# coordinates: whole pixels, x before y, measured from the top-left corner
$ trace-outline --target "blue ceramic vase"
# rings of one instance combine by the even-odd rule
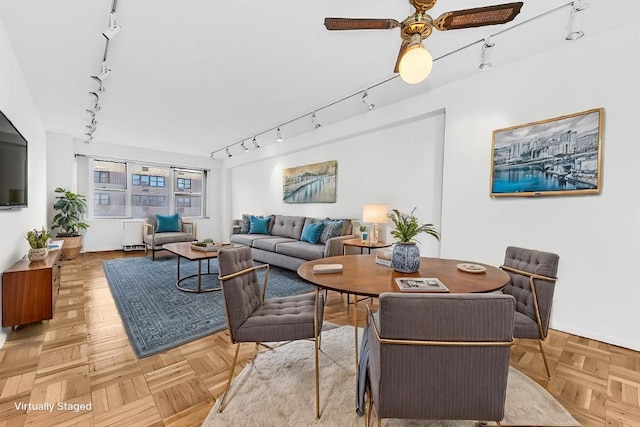
[[[393,248],[391,264],[395,271],[405,273],[412,273],[418,271],[420,266],[420,253],[419,248],[413,241],[408,243],[397,243]]]

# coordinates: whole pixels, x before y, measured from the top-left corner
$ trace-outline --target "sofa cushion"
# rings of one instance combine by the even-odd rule
[[[195,239],[191,233],[175,232],[163,232],[155,234],[155,245],[160,246],[167,243],[186,242],[194,241]],[[144,235],[144,242],[150,245],[152,244],[152,235]]]
[[[273,238],[274,237],[269,235],[255,234],[235,234],[230,236],[230,242],[240,244],[247,246],[253,246],[254,242],[258,240],[267,239]]]
[[[269,235],[269,225],[272,217],[266,217],[262,218],[258,217],[252,215],[250,219],[250,227],[249,234],[262,234]]]
[[[171,215],[161,215],[157,214],[155,215],[157,222],[157,226],[155,231],[156,233],[173,232],[180,232],[180,226],[178,217],[178,213]]]
[[[294,257],[310,260],[320,259],[324,257],[325,245],[321,244],[312,244],[307,242],[297,241],[298,242],[281,243],[276,246],[276,251],[277,253]]]
[[[276,250],[276,246],[281,243],[296,242],[296,240],[291,238],[276,236],[269,236],[269,238],[257,239],[253,241],[251,246],[255,248],[275,252]]]
[[[321,233],[323,229],[324,223],[320,222],[318,223],[308,224],[303,227],[302,234],[300,240],[303,241],[314,244],[317,244],[320,238]]]
[[[331,238],[339,236],[342,230],[344,224],[344,220],[335,220],[327,219],[323,221],[324,226],[321,234],[319,240],[320,243],[325,244]]]
[[[299,240],[301,236],[303,226],[305,222],[305,217],[297,216],[276,215],[271,229],[271,235],[286,237]]]

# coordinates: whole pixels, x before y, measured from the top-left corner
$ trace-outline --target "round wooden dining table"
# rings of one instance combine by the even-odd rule
[[[460,270],[457,266],[461,264],[469,264],[471,261],[421,257],[419,272],[412,273],[400,273],[389,267],[375,263],[375,255],[346,255],[324,258],[304,263],[297,270],[299,276],[308,281],[323,288],[349,294],[368,297],[376,297],[385,292],[402,292],[395,283],[395,278],[402,277],[410,277],[437,278],[448,288],[451,293],[465,293],[488,292],[500,289],[506,285],[510,279],[509,275],[503,271],[493,266],[477,263],[472,264],[480,265],[486,269],[483,273],[471,273]],[[342,272],[321,274],[314,274],[313,267],[319,264],[339,264],[343,266]]]
[[[356,373],[358,369],[358,311],[357,306],[358,296],[367,297],[377,297],[384,292],[402,292],[395,282],[395,278],[402,277],[408,277],[437,278],[448,288],[450,293],[480,293],[494,291],[500,289],[509,283],[510,277],[507,273],[493,266],[468,261],[448,259],[421,257],[419,272],[411,273],[399,273],[392,268],[375,263],[375,255],[345,255],[324,258],[306,262],[299,267],[297,272],[300,277],[322,288],[348,294],[347,298],[354,294],[354,311],[355,349]],[[318,274],[313,272],[313,267],[319,264],[342,264],[342,272]],[[469,264],[480,265],[486,269],[482,272],[464,272],[457,267],[461,264]]]

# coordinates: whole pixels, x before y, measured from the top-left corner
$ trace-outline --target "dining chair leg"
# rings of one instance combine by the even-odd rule
[[[231,382],[232,380],[235,367],[238,357],[240,347],[240,343],[236,343],[236,349],[235,353],[229,374],[229,376],[224,394],[223,393],[222,399],[217,411],[219,413],[221,413],[224,407],[225,401],[229,391]]]
[[[319,421],[320,417],[320,407],[319,384],[319,354],[318,345],[319,337],[314,340],[315,356],[315,382],[316,404],[316,417]]]
[[[539,339],[538,341],[540,350],[542,355],[547,374],[549,380],[550,378],[551,380],[551,376],[547,358],[545,352],[543,348],[543,340]]]
[[[372,411],[373,407],[372,394],[370,387],[365,386],[365,392],[367,396],[366,402],[368,406],[365,411],[365,427],[369,427],[370,426]]]

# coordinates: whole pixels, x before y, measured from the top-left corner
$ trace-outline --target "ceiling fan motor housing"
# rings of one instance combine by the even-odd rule
[[[416,9],[417,11],[422,12],[429,10],[435,6],[437,0],[409,0],[409,3],[413,5]]]
[[[401,36],[403,40],[409,41],[414,34],[420,34],[422,41],[431,35],[433,28],[433,19],[428,14],[417,13],[406,18],[401,24]]]

